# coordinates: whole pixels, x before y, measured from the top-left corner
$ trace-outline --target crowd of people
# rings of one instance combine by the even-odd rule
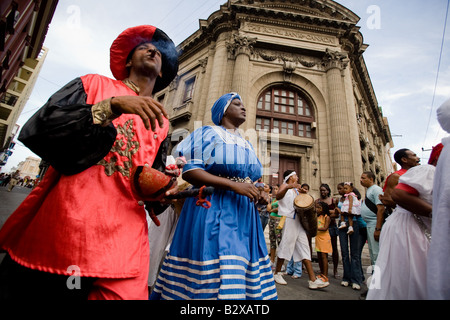
[[[320,197],[314,200],[314,208],[311,212],[317,219],[317,233],[313,238],[308,234],[301,222],[302,209],[295,208],[294,201],[295,197],[301,193],[309,193],[309,184],[298,184],[298,176],[295,171],[289,170],[284,173],[284,183],[280,186],[259,185],[261,193],[264,188],[269,191],[270,201],[266,209],[270,217],[269,224],[270,256],[274,272],[274,278],[277,283],[284,285],[288,284],[282,276],[290,275],[293,279],[297,279],[305,272],[309,275],[309,289],[318,289],[329,286],[328,271],[328,255],[331,256],[334,278],[342,278],[341,285],[347,286],[351,283],[353,289],[360,290],[363,279],[361,260],[362,248],[366,240],[366,225],[359,213],[361,207],[360,194],[353,184],[347,182],[338,184],[337,189],[340,197],[333,197],[329,184],[321,184],[320,189]],[[320,270],[319,274],[315,275],[311,262],[313,249],[317,254],[317,260]],[[338,275],[339,251],[341,252],[344,271],[343,275]],[[338,228],[338,221],[342,221],[343,227]],[[348,197],[352,197],[352,203],[350,206]],[[267,218],[261,213],[261,221]],[[313,248],[311,239],[315,239]],[[342,246],[338,251],[338,242]],[[354,219],[356,223],[348,223]],[[262,221],[263,231],[265,225]]]
[[[20,176],[20,172],[21,171],[17,170],[13,172],[8,174],[6,173],[0,173],[0,186],[5,187],[7,187],[8,192],[11,192],[14,188],[15,186],[19,186],[29,188],[33,188],[35,185],[36,181],[35,179],[31,179],[28,177],[23,178]]]
[[[448,270],[448,169],[440,160],[434,169],[443,145],[436,147],[429,165],[419,165],[418,156],[404,148],[396,152],[395,159],[402,168],[387,178],[384,191],[376,185],[373,173],[363,171],[359,182],[367,191],[363,200],[354,183],[345,181],[335,186],[339,196],[334,198],[328,184],[320,185],[320,197],[301,207],[296,202],[297,197],[308,199],[309,185],[299,184],[297,171],[289,170],[283,173],[283,184],[270,187],[261,181],[262,166],[252,146],[240,133],[239,127],[246,121],[245,103],[238,93],[230,92],[217,99],[211,109],[212,125],[198,128],[177,145],[175,155],[185,160],[180,178],[197,197],[186,197],[181,204],[172,200],[181,190],[173,174],[169,182],[150,194],[143,194],[140,172],[153,170],[168,175],[175,171],[168,163],[168,116],[164,107],[151,96],[169,85],[178,72],[177,50],[171,39],[161,30],[153,26],[145,25],[130,28],[121,33],[111,46],[110,56],[113,79],[98,75],[86,75],[75,79],[59,90],[23,127],[18,140],[51,164],[43,179],[4,224],[0,232],[0,250],[7,253],[0,266],[0,300],[29,298],[50,300],[123,299],[221,299],[274,300],[278,298],[276,284],[286,285],[282,268],[295,279],[307,272],[309,289],[315,290],[329,287],[328,255],[332,257],[334,277],[341,277],[340,285],[360,290],[364,279],[361,261],[362,246],[368,242],[373,273],[368,286],[367,299],[402,299],[449,298],[448,284],[442,280]],[[438,110],[438,118],[445,131],[450,132],[450,100]],[[320,273],[316,275],[312,265],[312,249],[317,252]],[[338,275],[338,243],[340,247],[343,275]],[[150,180],[145,188],[159,186],[162,180]],[[270,244],[266,245],[264,231],[268,224]],[[209,197],[203,195],[206,186],[215,189]],[[448,159],[450,147],[444,147],[443,158]],[[154,229],[163,222],[159,233]]]
[[[362,283],[366,280],[367,289],[361,294],[361,298],[370,300],[427,299],[450,299],[449,286],[438,280],[435,271],[448,269],[448,247],[439,240],[448,238],[448,201],[441,191],[448,190],[447,180],[436,172],[436,166],[441,163],[440,172],[445,173],[445,166],[440,158],[441,152],[448,141],[448,138],[433,148],[428,164],[420,165],[420,158],[408,148],[395,151],[394,158],[401,169],[388,176],[382,188],[376,184],[376,177],[372,171],[362,172],[359,183],[365,190],[364,200],[352,182],[342,182],[337,185],[338,197],[333,197],[330,187],[325,183],[320,186],[320,195],[315,201],[315,216],[317,220],[317,231],[314,248],[317,254],[319,273],[314,275],[311,265],[311,238],[307,232],[307,226],[301,223],[303,210],[295,206],[295,198],[301,193],[308,193],[310,187],[306,184],[299,186],[296,172],[289,170],[285,172],[283,184],[270,187],[260,182],[257,183],[262,193],[266,191],[271,199],[267,205],[269,220],[270,257],[273,265],[275,282],[281,285],[288,285],[283,276],[290,275],[294,279],[298,278],[306,271],[309,277],[309,289],[316,289],[328,287],[328,254],[331,258],[334,278],[342,278],[340,284],[360,291]],[[438,109],[439,119],[443,128],[450,128],[450,120],[445,120],[445,115],[450,115],[450,99]],[[367,269],[371,275],[366,279],[361,260],[363,247],[367,243],[371,266]],[[438,240],[431,242],[432,229],[440,232]],[[338,275],[339,251],[343,267],[343,275]],[[261,214],[261,222],[265,220],[264,210],[260,210]],[[442,223],[434,223],[436,214]],[[281,272],[287,259],[289,265]],[[440,192],[432,191],[438,185]],[[301,264],[294,269],[292,263]],[[439,205],[439,209],[433,208],[435,203]],[[338,250],[338,238],[340,246]]]

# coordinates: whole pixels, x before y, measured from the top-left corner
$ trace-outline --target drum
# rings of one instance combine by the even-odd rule
[[[294,201],[294,207],[297,214],[299,215],[300,221],[308,236],[311,237],[315,237],[317,233],[317,215],[315,211],[315,206],[313,197],[307,194],[301,194],[297,195]]]

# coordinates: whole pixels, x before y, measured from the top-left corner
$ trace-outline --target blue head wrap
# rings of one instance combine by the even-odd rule
[[[219,98],[214,104],[211,110],[212,116],[212,120],[215,125],[220,125],[222,119],[226,111],[230,104],[234,99],[238,99],[242,101],[242,100],[238,93],[237,93],[231,92],[233,93],[228,93]]]

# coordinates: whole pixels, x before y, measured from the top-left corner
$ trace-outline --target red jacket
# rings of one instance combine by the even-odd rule
[[[140,116],[124,114],[112,122],[117,132],[114,145],[109,152],[102,160],[79,173],[68,175],[62,174],[50,167],[42,182],[36,187],[6,222],[0,232],[0,247],[8,251],[14,261],[30,268],[53,273],[69,275],[73,272],[67,272],[68,267],[74,265],[78,266],[82,276],[108,278],[123,278],[134,277],[149,270],[140,270],[140,259],[149,259],[148,234],[145,209],[133,196],[130,186],[129,173],[132,166],[152,164],[162,142],[167,136],[169,125],[167,118],[162,129],[158,125],[155,132],[146,129]],[[85,92],[86,105],[91,105],[108,98],[121,95],[138,95],[121,82],[97,75],[88,75],[80,78]]]

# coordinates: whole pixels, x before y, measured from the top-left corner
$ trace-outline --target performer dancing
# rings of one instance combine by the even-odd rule
[[[167,145],[165,141],[169,126],[167,114],[162,105],[152,98],[152,94],[167,87],[177,73],[178,65],[175,45],[164,32],[154,26],[144,25],[127,29],[113,42],[110,52],[111,71],[117,80],[92,74],[75,79],[52,96],[49,100],[27,123],[22,130],[19,139],[34,152],[51,164],[43,180],[6,222],[0,233],[0,248],[9,252],[0,269],[0,297],[4,299],[97,299],[148,299],[147,281],[149,266],[148,232],[144,202],[134,198],[130,184],[131,167],[149,165],[164,171]],[[166,208],[156,203],[151,206],[154,211],[161,212]]]
[[[367,300],[420,300],[427,299],[427,257],[431,239],[431,220],[434,177],[435,179],[435,167],[441,151],[431,153],[429,164],[412,167],[400,177],[399,182],[391,195],[397,205],[391,216],[387,218],[380,235],[380,247],[373,275],[370,282]],[[434,148],[440,149],[443,145],[439,145]]]
[[[240,96],[236,93],[228,93],[219,98],[212,107],[212,120],[216,126],[205,126],[196,130],[187,138],[181,142],[177,150],[187,161],[183,171],[183,179],[195,186],[210,185],[216,189],[210,200],[212,206],[208,209],[196,205],[195,199],[187,199],[183,207],[169,252],[164,262],[152,295],[150,299],[276,299],[277,295],[266,245],[259,216],[255,206],[259,192],[252,182],[261,177],[262,167],[250,143],[242,138],[238,131],[239,126],[246,120],[245,109]]]

